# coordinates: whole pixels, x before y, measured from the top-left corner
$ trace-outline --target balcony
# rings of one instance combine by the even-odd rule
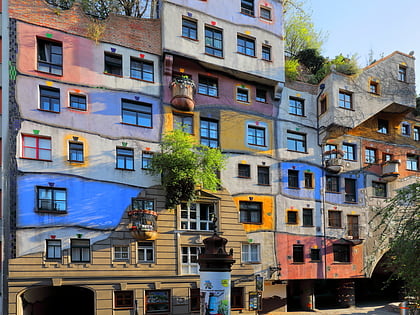
[[[344,162],[342,158],[344,154],[341,150],[330,150],[332,151],[328,151],[324,152],[325,164],[326,169],[331,173],[337,174],[343,171],[344,167]]]
[[[387,161],[383,163],[382,168],[382,180],[388,182],[389,182],[393,181],[399,177],[399,165],[401,164],[400,160],[394,160],[390,161]]]
[[[140,241],[145,240],[154,240],[158,237],[157,226],[157,214],[155,211],[142,209],[136,209],[128,211],[129,223],[128,228],[131,234],[135,239]]]
[[[172,95],[171,104],[174,108],[183,111],[191,111],[194,109],[195,103],[193,98],[195,94],[196,89],[195,84],[193,80],[187,77],[176,77],[171,81],[170,87],[172,91]]]

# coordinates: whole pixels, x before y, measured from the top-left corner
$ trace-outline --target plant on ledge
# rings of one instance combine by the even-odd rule
[[[160,145],[162,151],[154,154],[151,160],[149,171],[150,175],[162,175],[162,184],[166,193],[166,207],[172,208],[184,201],[191,201],[195,199],[196,186],[201,186],[206,189],[215,190],[220,186],[220,180],[216,174],[224,167],[225,159],[220,150],[195,143],[193,137],[189,134],[180,129],[176,129],[163,135]]]

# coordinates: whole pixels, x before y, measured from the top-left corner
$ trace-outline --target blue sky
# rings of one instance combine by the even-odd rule
[[[363,67],[368,64],[370,51],[372,51],[374,59],[379,59],[397,50],[407,54],[411,51],[415,51],[416,63],[416,86],[417,94],[420,94],[420,0],[306,0],[306,6],[312,14],[315,29],[328,35],[323,46],[322,55],[332,58],[341,53],[345,56],[356,54],[359,65]]]

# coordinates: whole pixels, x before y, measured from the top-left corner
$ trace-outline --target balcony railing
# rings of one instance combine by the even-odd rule
[[[133,237],[138,240],[152,240],[156,239],[158,235],[157,228],[157,212],[150,210],[137,209],[128,211],[129,223],[128,227]]]
[[[194,98],[195,93],[196,89],[195,84],[193,80],[187,77],[178,77],[173,79],[170,85],[171,91],[172,89],[172,94],[171,105],[175,108],[179,110],[186,111],[192,111],[195,105]]]
[[[399,169],[400,161],[398,160],[390,160],[392,161],[387,161],[383,163],[382,168],[382,179],[385,181],[392,181],[398,178],[400,174],[399,173]]]

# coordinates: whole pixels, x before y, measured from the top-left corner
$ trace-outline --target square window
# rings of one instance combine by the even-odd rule
[[[261,261],[260,250],[260,244],[256,244],[252,243],[250,244],[242,244],[242,262],[251,263],[258,263]]]
[[[39,38],[37,38],[37,48],[38,62],[37,67],[38,71],[50,73],[56,75],[62,75],[63,69],[63,58],[62,43]]]
[[[420,127],[414,127],[413,130],[413,139],[416,141],[420,141]]]
[[[351,109],[353,108],[352,101],[352,93],[344,91],[340,91],[339,94],[339,106],[340,108]]]
[[[114,291],[114,306],[115,308],[128,309],[132,309],[134,306],[134,295],[133,291]]]
[[[70,108],[79,110],[84,111],[86,111],[87,110],[86,97],[85,95],[77,94],[70,94]]]
[[[154,262],[154,255],[155,257],[154,250],[154,243],[152,242],[138,242],[137,244],[138,262],[141,263],[150,263]]]
[[[170,290],[146,290],[145,293],[145,308],[146,314],[153,313],[169,313],[170,311],[170,303],[171,299]]]
[[[71,262],[90,262],[90,240],[88,239],[71,239],[71,249],[70,247],[71,255]]]
[[[130,77],[133,78],[145,81],[152,82],[154,81],[154,66],[153,62],[135,58],[132,57],[130,60]]]
[[[262,146],[266,146],[265,132],[265,128],[258,127],[254,126],[248,126],[248,130],[247,134],[248,144],[251,145]]]
[[[355,179],[345,178],[345,202],[349,202],[353,203],[357,202],[357,196],[356,181]]]
[[[240,201],[239,203],[240,217],[240,222],[242,223],[257,224],[261,224],[262,222],[262,203],[260,202]]]
[[[287,131],[287,149],[291,151],[306,153],[306,148],[307,144],[306,139],[306,134],[298,133],[290,131]]]
[[[266,7],[260,7],[260,18],[271,21],[271,9]]]
[[[357,215],[347,215],[347,225],[348,223],[347,235],[353,237],[353,239],[359,239],[359,216]]]
[[[342,150],[344,154],[343,159],[348,160],[356,161],[356,146],[352,144],[343,143],[342,148]]]
[[[337,158],[337,145],[331,144],[326,144],[324,147],[324,153],[326,157],[327,161],[328,159]]]
[[[291,188],[299,188],[299,171],[295,170],[288,170],[288,187]]]
[[[222,30],[217,29],[206,26],[205,29],[205,53],[214,56],[219,57],[223,57],[223,35]]]
[[[201,144],[207,146],[211,148],[218,148],[219,144],[219,133],[218,122],[219,121],[202,118],[200,121],[200,140]]]
[[[39,87],[40,95],[40,105],[39,109],[42,110],[54,112],[59,113],[60,111],[60,90],[55,88],[41,86]]]
[[[310,253],[311,262],[312,261],[321,261],[321,254],[320,249],[316,248],[311,248]]]
[[[214,224],[213,219],[215,215],[215,205],[208,203],[181,203],[181,229],[186,230],[210,231],[214,229]]]
[[[254,15],[254,1],[252,0],[241,0],[241,13],[252,16]]]
[[[132,148],[118,147],[116,149],[116,168],[120,169],[129,170],[134,170],[134,151]]]
[[[369,92],[373,94],[377,94],[378,96],[379,92],[379,83],[375,81],[370,81],[369,86]]]
[[[293,98],[291,97],[289,100],[289,114],[301,116],[304,116],[304,101],[303,99]]]
[[[250,103],[249,102],[249,90],[245,88],[239,88],[238,86],[236,93],[236,100],[240,102]]]
[[[190,312],[195,312],[199,313],[200,311],[200,298],[201,300],[200,292],[200,288],[190,288]]]
[[[376,149],[368,148],[366,148],[365,151],[365,163],[367,163],[371,164],[376,163],[377,158],[376,157]]]
[[[384,134],[388,134],[389,130],[389,125],[387,120],[379,119],[378,120],[378,130],[376,130],[380,133]]]
[[[310,189],[314,188],[314,177],[313,173],[305,172],[304,175],[304,187],[308,189]]]
[[[37,211],[59,212],[63,212],[67,210],[66,203],[67,205],[67,194],[66,189],[62,188],[48,187],[44,187],[38,186],[37,189]]]
[[[340,228],[342,227],[341,218],[341,211],[337,211],[329,210],[328,213],[328,226],[331,228]]]
[[[51,161],[52,157],[51,138],[49,137],[44,137],[29,135],[22,135],[22,158],[34,159],[38,160]]]
[[[333,250],[334,262],[343,262],[347,263],[350,262],[350,245],[338,244],[333,244]]]
[[[255,55],[255,39],[250,38],[239,35],[237,37],[237,52],[242,54],[254,57]]]
[[[122,57],[123,56],[115,54],[106,52],[104,54],[104,73],[122,76]]]
[[[181,266],[182,270],[182,274],[186,275],[187,274],[198,274],[199,272],[198,256],[200,255],[201,249],[200,247],[195,247],[188,246],[184,247],[181,247],[181,258],[182,262]]]
[[[339,177],[335,176],[326,176],[326,191],[329,192],[339,192]]]
[[[399,64],[398,73],[398,80],[404,82],[406,82],[407,78],[407,67],[400,65]]]
[[[407,155],[406,166],[407,170],[417,171],[419,170],[418,165],[418,156],[412,155]]]
[[[114,246],[114,261],[128,261],[129,259],[129,246],[127,245],[117,245],[119,246]]]
[[[143,151],[142,154],[142,169],[150,169],[150,164],[153,157],[153,153],[149,151]]]
[[[267,101],[267,91],[264,89],[257,88],[256,91],[256,101],[266,103]]]
[[[197,40],[197,21],[183,17],[182,20],[182,37],[188,38],[190,39]]]
[[[382,161],[385,162],[393,160],[393,156],[392,154],[384,153],[383,153],[382,157]]]
[[[250,165],[246,164],[238,164],[238,177],[245,178],[250,178]]]
[[[304,208],[303,211],[303,226],[313,226],[313,209],[308,208]]]
[[[148,199],[146,199],[132,198],[132,209],[135,210],[145,210],[154,211],[154,200]]]
[[[49,239],[50,240],[46,240],[46,259],[57,260],[61,259],[62,257],[62,249],[61,240],[57,240]]]
[[[403,123],[401,126],[401,134],[404,136],[410,136],[411,127],[410,124],[406,123]]]
[[[121,104],[122,102],[122,123],[127,124],[144,127],[152,127],[152,105],[150,104],[122,99]]]
[[[293,245],[293,263],[304,263],[304,245]]]
[[[69,161],[72,162],[84,162],[84,147],[82,142],[69,142]]]
[[[191,134],[193,134],[193,116],[189,115],[176,114],[174,113],[173,115],[174,129],[180,129],[185,132]]]
[[[293,210],[288,210],[287,213],[287,224],[297,224],[298,222],[298,212]]]
[[[218,80],[214,78],[202,76],[199,75],[198,93],[201,94],[216,97],[218,96]]]
[[[271,61],[272,60],[271,53],[271,46],[265,45],[263,45],[262,48],[262,59],[267,61]]]
[[[270,185],[269,167],[265,166],[259,166],[257,167],[258,177],[258,185]]]

